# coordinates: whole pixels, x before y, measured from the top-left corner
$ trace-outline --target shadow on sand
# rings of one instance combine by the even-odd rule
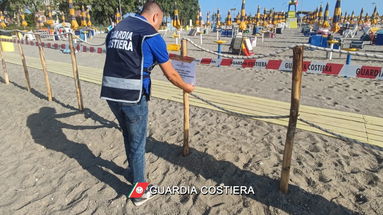
[[[212,156],[206,153],[191,149],[191,154],[184,158],[180,153],[183,147],[158,141],[152,138],[148,138],[147,143],[147,151],[155,155],[164,159],[173,165],[177,165],[185,168],[196,175],[200,175],[207,179],[215,181],[218,185],[222,183],[227,186],[253,186],[256,195],[246,195],[246,197],[251,198],[263,204],[280,209],[290,214],[332,214],[336,215],[347,214],[358,214],[334,202],[328,200],[319,195],[312,194],[294,185],[289,185],[289,192],[286,196],[279,191],[279,180],[272,179],[266,176],[258,175],[250,171],[243,170],[230,162],[216,159]],[[265,207],[265,214],[271,214],[268,207]]]
[[[73,116],[81,112],[75,111],[61,114],[57,114],[55,109],[50,107],[41,107],[39,112],[29,116],[27,120],[27,126],[29,127],[32,137],[36,143],[41,145],[50,150],[63,153],[69,157],[75,159],[83,169],[87,171],[97,179],[113,188],[118,195],[114,198],[118,198],[122,195],[127,195],[131,189],[131,186],[123,182],[113,174],[107,171],[103,170],[103,168],[107,168],[117,174],[121,175],[125,172],[123,168],[117,165],[113,161],[108,161],[94,155],[87,145],[75,142],[68,139],[62,129],[69,129],[79,131],[89,129],[95,129],[105,127],[105,125],[91,126],[77,126],[64,123],[59,120],[61,118],[65,118]]]

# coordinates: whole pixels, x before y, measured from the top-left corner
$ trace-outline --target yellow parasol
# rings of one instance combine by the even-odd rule
[[[221,18],[220,11],[218,8],[216,16],[216,27],[219,28],[221,27]]]
[[[179,13],[178,11],[176,1],[175,3],[175,7],[173,21],[173,27],[177,28],[175,29],[180,29],[181,27],[180,21],[179,18]]]
[[[256,26],[260,26],[261,21],[260,6],[258,5],[256,17],[255,24]]]
[[[86,13],[87,25],[88,27],[92,26],[91,17],[90,16],[90,12],[89,8],[87,8]]]
[[[5,28],[6,27],[5,20],[4,16],[2,11],[0,11],[0,26],[1,28]]]
[[[25,19],[25,14],[21,12],[21,14],[20,14],[22,22],[21,21],[21,26],[25,27],[24,28],[28,26],[28,24]]]
[[[321,3],[318,16],[318,24],[321,25],[322,25],[323,21],[323,7]]]
[[[245,18],[246,14],[245,7],[245,0],[242,0],[241,13],[241,20],[240,24],[239,29],[242,31],[246,30],[247,26],[246,25]]]
[[[79,26],[76,19],[75,15],[75,11],[73,5],[73,0],[68,0],[69,8],[69,13],[71,21],[71,28],[75,30],[77,30]]]
[[[86,14],[86,12],[83,5],[82,4],[81,11],[81,26],[83,27],[87,27]]]
[[[373,13],[371,17],[371,24],[374,25],[378,24],[378,19],[379,19],[377,11],[377,7],[375,6]]]
[[[339,31],[340,29],[339,23],[341,18],[341,0],[337,0],[334,13],[332,24],[332,31],[335,33]]]
[[[52,16],[52,12],[50,7],[48,5],[48,18],[46,22],[49,26],[53,27],[54,23]]]
[[[211,25],[210,18],[210,12],[207,12],[207,15],[206,26],[210,26]]]
[[[228,15],[226,19],[226,24],[227,26],[231,26],[232,24],[232,17],[229,9],[228,14]]]

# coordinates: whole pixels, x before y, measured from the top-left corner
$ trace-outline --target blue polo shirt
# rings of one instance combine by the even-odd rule
[[[148,38],[144,40],[143,49],[142,51],[144,56],[144,68],[148,68],[155,64],[161,64],[167,62],[169,59],[169,55],[167,49],[166,44],[164,40],[160,34],[156,35],[156,36]],[[144,92],[146,95],[150,95],[150,79],[144,79],[143,84],[143,88]],[[146,20],[146,18],[142,16],[138,15],[135,15],[141,18]],[[148,75],[145,71],[143,75]]]

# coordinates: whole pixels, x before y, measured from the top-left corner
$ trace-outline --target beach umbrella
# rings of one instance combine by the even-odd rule
[[[76,19],[75,14],[75,12],[73,4],[73,0],[68,0],[69,9],[69,13],[71,22],[71,28],[75,30],[77,30],[77,29],[79,26]]]
[[[364,10],[362,7],[360,14],[358,18],[358,25],[362,25],[363,23],[363,16]]]
[[[268,14],[266,8],[264,9],[263,22],[263,27],[267,27],[269,23],[268,22]]]
[[[255,24],[256,26],[260,26],[261,20],[260,6],[258,5],[257,11],[255,19]]]
[[[6,27],[5,20],[4,16],[2,11],[0,11],[0,26],[1,28],[5,28]]]
[[[354,24],[355,14],[353,10],[352,13],[349,19],[350,24]]]
[[[84,8],[84,5],[82,5],[81,10],[81,26],[83,27],[87,27],[86,14],[86,12]]]
[[[318,16],[318,21],[319,25],[322,25],[323,21],[323,7],[321,3]]]
[[[229,9],[228,14],[226,20],[226,24],[227,26],[231,26],[232,24],[232,19],[231,14]]]
[[[346,11],[345,14],[342,18],[341,24],[342,23],[346,23],[348,15],[348,14]]]
[[[21,12],[20,17],[21,15],[21,21],[22,19],[21,24],[21,26],[25,27],[24,28],[28,26],[28,24],[25,19],[25,14]]]
[[[53,27],[54,23],[54,21],[52,17],[52,12],[50,7],[48,5],[48,18],[46,22],[49,26]]]
[[[196,26],[200,26],[201,25],[200,20],[200,9],[199,9],[196,17],[196,21],[195,22]]]
[[[90,16],[90,12],[89,8],[87,8],[86,13],[87,25],[88,27],[92,26],[91,17]]]
[[[370,24],[370,19],[368,13],[366,13],[366,15],[364,19],[364,24]]]
[[[242,31],[246,30],[247,25],[246,27],[245,17],[246,15],[245,6],[245,0],[242,0],[241,13],[241,20],[240,24],[239,29]]]
[[[341,0],[337,0],[335,8],[334,13],[332,24],[332,31],[335,33],[339,31],[340,29],[339,23],[341,18]]]
[[[273,12],[272,17],[272,24],[274,25],[278,24],[278,14],[275,12]]]
[[[378,22],[379,17],[378,16],[377,11],[377,7],[375,6],[374,10],[371,17],[371,23],[372,25],[376,25]]]
[[[314,23],[318,22],[319,16],[319,10],[317,7],[314,13]]]
[[[206,26],[210,26],[211,25],[210,18],[210,12],[211,11],[207,12],[207,15]]]
[[[37,14],[37,20],[36,24],[38,28],[42,28],[44,25],[43,21],[42,16],[41,14]]]
[[[179,16],[179,12],[178,11],[176,1],[175,3],[175,7],[173,21],[172,20],[173,24],[173,27],[177,28],[175,29],[180,29],[181,27]]]
[[[199,21],[199,25],[202,26],[202,21],[203,19],[201,9],[199,12],[199,19],[198,17]]]
[[[216,24],[217,28],[220,28],[221,26],[221,18],[220,11],[221,10],[217,9],[216,20]]]
[[[117,25],[120,21],[121,23],[122,17],[120,11],[118,9],[115,11],[117,11],[115,15],[116,23]]]

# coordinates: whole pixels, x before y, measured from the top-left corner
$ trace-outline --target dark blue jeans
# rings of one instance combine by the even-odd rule
[[[116,117],[122,130],[124,141],[125,148],[128,161],[128,169],[130,169],[132,175],[133,181],[132,183],[141,182],[146,182],[145,175],[145,149],[147,132],[148,110],[148,106],[147,97],[143,96],[140,102],[136,104],[131,104],[119,102],[108,101],[109,106]]]

